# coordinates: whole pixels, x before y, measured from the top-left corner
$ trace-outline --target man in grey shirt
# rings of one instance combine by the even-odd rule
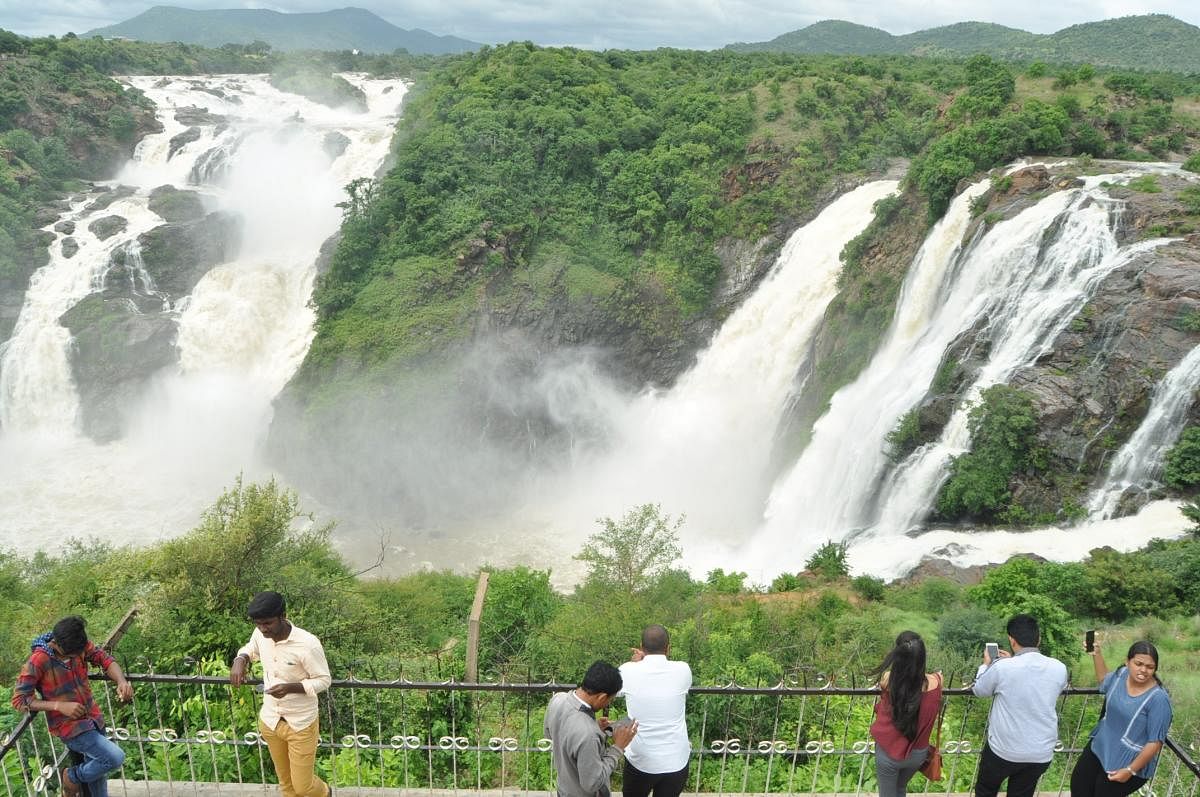
[[[607,719],[596,720],[595,711],[607,708],[622,686],[622,678],[618,669],[603,660],[592,663],[579,687],[569,692],[558,693],[552,697],[546,712],[544,727],[546,735],[553,743],[553,762],[557,775],[557,794],[561,797],[607,797],[610,793],[610,780],[613,772],[623,759],[623,752],[637,732],[637,722],[618,723],[610,727]],[[605,731],[611,729],[614,743],[609,747],[605,740]]]
[[[972,690],[977,696],[994,696],[988,722],[987,739],[982,752],[975,790],[976,797],[995,797],[1003,781],[1008,779],[1008,797],[1033,797],[1040,777],[1049,766],[1058,737],[1056,701],[1067,684],[1067,669],[1061,661],[1041,654],[1037,648],[1040,641],[1040,632],[1036,619],[1029,615],[1019,614],[1009,620],[1007,630],[1012,654],[1002,651],[994,662],[986,651]]]

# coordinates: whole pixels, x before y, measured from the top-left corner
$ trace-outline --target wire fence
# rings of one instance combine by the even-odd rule
[[[551,693],[572,688],[571,684],[482,683],[338,679],[321,698],[318,774],[336,787],[371,790],[546,792],[555,789],[550,740],[543,733],[543,712]],[[816,686],[743,687],[735,685],[693,687],[689,696],[687,716],[692,749],[687,791],[717,794],[834,793],[875,794],[874,745],[868,732],[879,691],[869,688],[839,688],[827,682]],[[201,784],[274,784],[274,772],[256,724],[261,697],[251,686],[232,688],[225,674],[159,674],[149,671],[127,676],[136,689],[133,704],[119,704],[111,683],[97,675],[95,689],[109,722],[108,735],[123,747],[128,757],[109,789],[114,795],[209,794]],[[974,697],[964,685],[946,691],[942,738],[944,778],[935,784],[916,775],[909,791],[921,793],[970,793],[984,738],[989,700]],[[39,718],[21,735],[0,734],[0,795],[36,795],[60,790],[55,763],[63,759],[63,747]],[[1095,689],[1068,689],[1059,700],[1060,738],[1052,765],[1039,784],[1043,793],[1069,793],[1070,772],[1102,705]],[[1158,797],[1197,797],[1200,772],[1193,760],[1194,739],[1171,743],[1160,757],[1158,772],[1143,792]]]

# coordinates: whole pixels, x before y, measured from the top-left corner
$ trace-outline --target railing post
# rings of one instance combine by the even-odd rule
[[[480,635],[480,620],[488,583],[489,575],[488,571],[480,571],[477,587],[472,608],[469,616],[466,659],[466,675],[465,680],[468,684],[477,682],[478,670],[478,650]]]

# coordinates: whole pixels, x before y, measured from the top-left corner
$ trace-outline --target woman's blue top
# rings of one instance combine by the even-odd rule
[[[1099,688],[1106,698],[1104,715],[1092,733],[1091,748],[1106,771],[1112,772],[1129,766],[1147,743],[1165,741],[1172,718],[1172,710],[1167,691],[1158,684],[1138,696],[1130,696],[1127,687],[1127,667],[1123,666],[1106,675]],[[1138,777],[1149,779],[1156,768],[1157,760],[1157,755],[1145,767],[1135,773]]]

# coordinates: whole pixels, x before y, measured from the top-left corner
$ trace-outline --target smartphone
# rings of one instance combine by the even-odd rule
[[[1085,651],[1090,653],[1095,651],[1095,630],[1090,629],[1085,632]]]
[[[994,642],[990,642],[985,644],[985,651],[989,659],[989,661],[994,662],[999,658],[999,644]]]

